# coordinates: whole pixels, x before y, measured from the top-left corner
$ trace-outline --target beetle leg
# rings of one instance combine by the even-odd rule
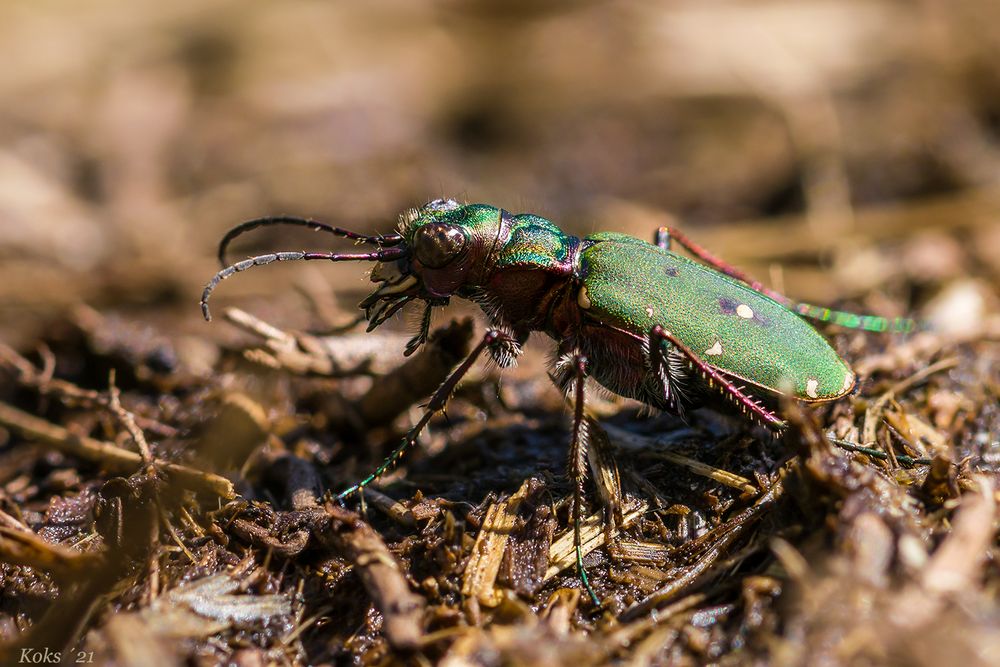
[[[433,306],[431,302],[427,302],[421,318],[420,327],[418,333],[406,343],[404,353],[404,357],[410,357],[419,347],[425,343],[429,335],[432,311]]]
[[[693,255],[720,272],[745,284],[754,290],[771,298],[802,317],[835,324],[847,328],[878,332],[890,331],[908,333],[921,326],[913,319],[900,317],[890,318],[839,311],[795,301],[780,293],[767,287],[739,269],[725,262],[691,240],[675,228],[661,227],[656,233],[656,244],[664,250],[668,250],[673,239]]]
[[[480,342],[465,359],[445,380],[434,393],[425,407],[424,412],[419,421],[407,433],[400,444],[384,460],[374,471],[362,480],[336,495],[337,500],[342,500],[360,491],[377,479],[398,462],[407,449],[413,445],[434,414],[444,409],[451,395],[461,380],[487,348],[492,350],[500,346],[510,344],[510,336],[498,330],[488,330]]]
[[[591,585],[583,563],[581,531],[582,511],[588,440],[587,424],[585,418],[585,387],[587,359],[583,354],[576,352],[572,360],[574,408],[571,441],[569,451],[568,475],[573,485],[573,494],[572,515],[577,572],[583,585],[595,605],[600,609],[601,603]]]
[[[676,355],[672,357],[661,348],[657,341],[651,336],[644,341],[643,348],[653,386],[648,389],[664,400],[670,410],[674,412],[679,416],[684,417],[685,405],[681,397],[682,385],[687,368],[683,358],[679,360]]]
[[[754,290],[761,293],[790,308],[796,303],[784,295],[768,288],[739,269],[725,262],[691,240],[679,230],[669,227],[660,227],[656,235],[656,244],[664,250],[669,250],[671,242],[675,241],[693,255],[720,272],[745,284]]]
[[[649,335],[651,339],[650,344],[651,354],[666,356],[662,343],[667,342],[687,358],[690,363],[708,382],[710,386],[717,384],[724,395],[728,396],[739,406],[744,413],[755,417],[768,427],[774,430],[782,430],[787,424],[747,394],[719,372],[699,358],[695,353],[672,334],[664,329],[659,325],[655,325],[651,330]]]
[[[654,244],[663,250],[668,251],[671,249],[672,231],[670,227],[659,227],[654,236]]]
[[[501,369],[506,369],[512,367],[516,364],[518,358],[522,353],[522,348],[526,338],[520,337],[510,330],[505,327],[498,330],[504,333],[504,339],[500,341],[489,350],[493,362]]]

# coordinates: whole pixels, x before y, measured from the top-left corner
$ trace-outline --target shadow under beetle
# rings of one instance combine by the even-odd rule
[[[492,327],[432,396],[420,420],[373,473],[339,494],[340,500],[358,492],[388,470],[416,440],[434,413],[443,410],[458,382],[485,351],[502,367],[511,367],[531,332],[543,332],[558,344],[552,378],[573,403],[569,474],[574,486],[573,510],[578,572],[591,598],[600,605],[583,568],[579,529],[586,454],[585,381],[589,376],[609,390],[657,409],[679,414],[702,403],[721,397],[754,421],[780,432],[785,423],[768,407],[781,393],[809,403],[832,401],[853,392],[857,379],[850,367],[803,317],[871,331],[911,330],[913,321],[851,314],[793,302],[713,256],[670,227],[658,229],[654,244],[624,234],[603,232],[580,238],[566,234],[550,221],[532,214],[513,215],[497,207],[439,199],[403,214],[397,233],[372,237],[302,218],[278,217],[248,221],[228,232],[219,245],[219,257],[224,267],[226,246],[237,236],[256,227],[282,224],[304,226],[375,247],[365,253],[279,252],[250,258],[223,268],[205,287],[200,306],[209,320],[208,298],[219,282],[238,272],[280,260],[377,261],[370,278],[378,286],[360,305],[372,331],[412,300],[425,302],[419,332],[406,344],[405,355],[412,354],[428,337],[432,308],[446,305],[453,296],[479,303]],[[670,252],[675,241],[704,263]]]

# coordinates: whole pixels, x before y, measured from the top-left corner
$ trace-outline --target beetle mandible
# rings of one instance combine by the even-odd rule
[[[358,492],[388,470],[415,441],[434,413],[443,410],[456,385],[485,351],[503,368],[512,365],[531,332],[543,332],[557,343],[552,377],[573,403],[569,472],[573,487],[578,572],[594,602],[598,602],[583,570],[579,533],[586,441],[585,380],[589,377],[616,394],[680,415],[709,398],[722,397],[754,421],[778,432],[785,426],[766,401],[784,393],[800,401],[814,403],[838,399],[853,391],[858,380],[849,366],[804,317],[872,331],[911,330],[911,320],[856,315],[793,302],[726,264],[672,228],[660,228],[653,244],[621,233],[603,232],[580,238],[566,234],[548,220],[533,214],[513,215],[498,207],[439,199],[402,215],[397,233],[372,237],[303,218],[283,217],[254,219],[231,230],[220,243],[219,257],[225,267],[225,249],[235,237],[256,227],[284,224],[306,226],[375,247],[365,253],[281,252],[252,257],[222,269],[205,287],[200,305],[209,320],[208,298],[219,282],[238,272],[279,260],[377,261],[370,278],[378,286],[361,304],[371,332],[412,300],[425,302],[420,328],[404,352],[411,355],[428,337],[432,309],[457,296],[480,304],[491,328],[432,396],[421,418],[374,473],[340,493],[341,499]],[[671,242],[680,244],[701,262],[671,252]]]

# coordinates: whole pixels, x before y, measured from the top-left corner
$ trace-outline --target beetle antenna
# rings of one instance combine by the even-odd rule
[[[260,227],[285,225],[306,227],[316,231],[321,231],[362,243],[383,246],[391,246],[399,244],[402,240],[402,236],[398,234],[380,235],[374,236],[361,234],[356,232],[310,219],[292,216],[270,216],[246,221],[229,230],[220,242],[218,252],[219,261],[222,266],[227,266],[225,256],[228,245],[238,236]]]
[[[220,282],[237,273],[242,272],[257,266],[261,266],[276,262],[305,260],[350,261],[392,261],[404,256],[404,250],[390,247],[367,253],[338,253],[294,251],[273,253],[255,256],[228,266],[217,273],[209,282],[204,289],[200,303],[203,315],[207,321],[212,321],[208,305],[210,295]]]

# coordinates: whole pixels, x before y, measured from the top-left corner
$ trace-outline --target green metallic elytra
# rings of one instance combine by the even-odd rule
[[[735,280],[691,260],[635,238],[622,235],[602,234],[585,238],[597,242],[582,252],[583,285],[589,305],[588,312],[594,317],[644,337],[652,326],[659,323],[702,357],[705,362],[731,376],[775,393],[791,387],[790,394],[804,401],[831,400],[844,396],[853,388],[856,378],[846,363],[811,325],[781,304]]]

